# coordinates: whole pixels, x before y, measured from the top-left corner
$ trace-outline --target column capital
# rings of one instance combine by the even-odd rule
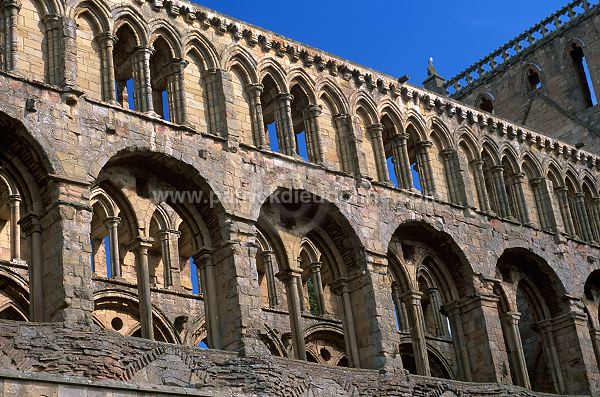
[[[539,186],[545,184],[547,180],[543,177],[537,177],[530,180],[533,185],[535,186]]]
[[[142,46],[138,46],[134,48],[134,54],[140,54],[147,55],[148,57],[154,54],[155,53],[155,49],[152,47]]]
[[[540,331],[540,332],[544,334],[548,333],[552,331],[553,324],[552,320],[548,319],[547,319],[537,322],[536,326]]]
[[[510,322],[513,324],[517,324],[521,317],[521,312],[511,311],[503,314],[500,316],[501,321],[505,321]]]
[[[7,196],[7,201],[10,207],[13,207],[19,205],[22,201],[21,196],[18,194],[11,194]]]
[[[407,292],[400,297],[405,304],[410,304],[408,305],[420,303],[423,295],[424,294],[420,291],[412,290]]]
[[[121,219],[120,217],[116,216],[110,216],[112,217],[107,217],[105,221],[105,224],[108,228],[113,227],[117,227],[120,225]]]
[[[391,137],[391,141],[394,142],[398,142],[401,144],[406,144],[406,143],[410,137],[408,133],[403,132],[395,134]]]
[[[575,198],[580,199],[585,199],[585,193],[581,192],[577,192],[574,194]]]
[[[22,219],[18,223],[21,227],[26,236],[29,236],[34,233],[41,233],[41,225],[40,216],[36,214],[31,213],[21,218]]]
[[[341,295],[349,292],[348,284],[348,280],[345,278],[339,278],[333,282],[330,286],[330,290],[335,294],[337,295]]]
[[[307,118],[316,118],[320,116],[322,112],[322,107],[318,105],[309,105],[304,111],[305,114]]]
[[[455,155],[457,152],[458,151],[454,148],[446,148],[441,150],[442,155],[449,157]]]
[[[213,253],[211,249],[207,247],[201,247],[199,250],[192,254],[192,256],[197,265],[198,265],[203,262],[206,262],[206,259],[211,259]]]
[[[333,116],[334,120],[338,120],[342,121],[351,118],[351,115],[346,113],[340,113]]]
[[[161,240],[165,240],[171,238],[169,237],[174,237],[178,238],[181,234],[181,232],[175,230],[167,229],[163,229],[158,231],[158,234]]]
[[[44,24],[47,29],[57,28],[60,27],[61,20],[61,16],[57,14],[46,14],[42,19]]]
[[[383,124],[377,123],[375,123],[368,126],[367,130],[370,134],[372,138],[380,138],[382,135],[384,128]]]
[[[494,166],[490,167],[490,170],[494,172],[504,172],[504,166],[502,165],[492,165]]]
[[[169,63],[167,67],[169,68],[169,74],[182,73],[189,63],[188,61],[181,59],[175,59],[170,63]]]
[[[278,272],[275,276],[286,285],[297,282],[297,279],[302,276],[302,271],[299,269],[294,269],[290,268],[288,269],[284,269]]]
[[[18,10],[20,10],[22,6],[22,3],[18,0],[3,0],[0,4],[0,9],[11,8]]]
[[[420,149],[428,148],[432,146],[433,146],[433,142],[428,140],[423,140],[416,143],[416,147]]]
[[[321,271],[322,263],[323,262],[313,262],[315,263],[311,263],[310,266],[312,270],[312,271],[317,272],[317,271],[319,272]]]
[[[141,236],[137,236],[129,245],[129,249],[134,251],[139,250],[143,253],[146,253],[148,249],[152,247],[154,240],[154,239],[146,237]]]
[[[97,34],[94,39],[99,43],[104,46],[113,45],[118,42],[118,37],[111,32],[100,32],[102,33]]]
[[[520,172],[512,176],[512,182],[515,183],[520,183],[524,180],[525,176],[526,176],[524,172]]]
[[[250,83],[245,86],[246,92],[251,96],[260,96],[264,90],[264,85],[257,83]]]
[[[276,100],[279,101],[291,103],[292,102],[294,98],[293,95],[292,95],[288,93],[280,93],[276,95]]]

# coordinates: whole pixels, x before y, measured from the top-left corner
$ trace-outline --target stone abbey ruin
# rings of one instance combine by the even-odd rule
[[[574,395],[600,395],[600,114],[593,88],[600,90],[600,7],[598,0],[576,0],[453,78],[443,79],[431,64],[424,88],[355,64],[195,4],[177,0],[0,0],[0,396],[277,396],[286,397],[391,396],[446,397]]]

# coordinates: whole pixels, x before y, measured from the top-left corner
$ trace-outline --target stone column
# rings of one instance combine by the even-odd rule
[[[21,8],[21,3],[17,0],[7,0],[3,2],[2,9],[4,21],[5,36],[4,49],[4,61],[1,66],[4,71],[13,71],[18,68],[18,57],[19,51],[18,44],[19,40],[18,33],[18,15]]]
[[[487,191],[485,180],[485,175],[483,169],[484,161],[480,159],[475,159],[468,164],[471,166],[472,172],[474,176],[474,182],[477,193],[478,199],[479,208],[481,212],[488,213],[493,213],[490,203],[490,198]]]
[[[301,275],[301,271],[294,269],[287,269],[279,272],[276,276],[285,284],[287,293],[288,309],[291,329],[294,357],[297,359],[306,361],[306,353],[305,348],[303,323],[301,314],[300,297],[298,293],[298,280]]]
[[[348,283],[347,279],[337,279],[331,286],[331,290],[339,297],[338,302],[340,302],[343,312],[344,333],[346,345],[346,351],[349,361],[351,367],[360,368],[360,357],[359,353],[354,319]]]
[[[544,352],[555,389],[560,394],[564,394],[566,391],[560,363],[556,348],[556,347],[552,330],[552,320],[542,320],[536,324],[539,330],[540,335]]]
[[[465,336],[463,328],[463,316],[460,302],[456,301],[445,306],[446,311],[448,312],[450,321],[452,326],[452,334],[457,354],[457,359],[459,379],[464,381],[471,382],[472,380],[469,351],[465,342]]]
[[[596,365],[600,366],[600,330],[596,329],[592,329],[594,330],[590,330],[590,334],[592,341],[594,352],[596,359]]]
[[[169,73],[167,76],[167,89],[169,105],[169,110],[171,118],[171,122],[181,125],[186,125],[188,124],[184,77],[184,70],[188,64],[188,61],[180,60],[174,60],[168,67],[170,68]]]
[[[513,201],[515,202],[515,206],[518,213],[518,218],[521,224],[526,225],[530,225],[531,223],[527,207],[523,186],[523,181],[525,177],[525,173],[520,173],[512,177],[511,185],[512,185],[511,191],[513,194]]]
[[[418,375],[427,376],[431,376],[431,373],[429,365],[425,333],[425,326],[421,303],[422,292],[418,291],[410,291],[401,298],[406,306],[409,321],[411,325],[411,336],[413,348],[413,353],[415,360]]]
[[[163,268],[164,288],[169,288],[173,286],[173,280],[171,268],[172,264],[171,261],[170,242],[170,238],[171,232],[167,230],[161,230],[158,232],[161,246],[161,252],[162,256]]]
[[[154,340],[151,295],[148,261],[148,251],[152,246],[153,240],[142,237],[137,237],[131,245],[131,250],[135,252],[136,260],[136,271],[139,306],[139,312],[141,331],[142,337],[147,339]]]
[[[393,157],[395,168],[395,172],[399,188],[409,190],[413,188],[413,183],[410,160],[409,158],[407,144],[409,136],[405,132],[394,136],[391,141]]]
[[[264,89],[263,84],[248,84],[246,87],[246,92],[248,96],[250,104],[250,113],[252,125],[253,141],[255,146],[261,149],[266,149],[268,147],[265,136],[265,128],[262,110],[261,95]]]
[[[150,68],[150,58],[154,52],[154,48],[148,47],[137,47],[134,51],[132,60],[133,60],[134,99],[135,110],[156,116],[154,110],[153,97]]]
[[[540,218],[540,226],[545,230],[556,232],[556,224],[547,187],[546,179],[542,177],[531,179],[531,186],[539,218]]]
[[[203,76],[205,83],[207,102],[209,125],[209,133],[218,136],[225,137],[226,135],[222,128],[223,121],[221,117],[221,108],[222,104],[220,100],[220,95],[221,87],[220,76],[217,69],[210,69],[205,71]]]
[[[568,189],[565,187],[559,187],[555,189],[558,199],[558,203],[565,230],[564,230],[567,235],[573,237],[576,235],[575,225],[574,224],[573,217],[569,203],[568,193]]]
[[[317,164],[323,164],[324,160],[322,144],[320,134],[319,120],[322,110],[320,106],[316,105],[310,105],[304,110],[305,130],[307,141],[307,148],[309,152],[309,160]]]
[[[45,31],[46,57],[46,67],[45,71],[46,83],[53,85],[61,85],[63,78],[63,71],[61,67],[61,62],[63,55],[63,49],[61,45],[62,41],[62,20],[61,16],[54,14],[50,14],[43,17],[43,22],[45,26]]]
[[[321,272],[322,262],[316,262],[311,264],[311,273],[315,290],[315,293],[317,301],[318,310],[318,314],[322,316],[322,315],[326,314],[323,285],[322,282]]]
[[[108,230],[109,244],[109,252],[107,253],[110,259],[112,278],[119,278],[122,274],[121,269],[119,247],[118,227],[119,227],[121,220],[119,217],[110,217],[106,219],[105,225]]]
[[[505,185],[504,178],[504,166],[498,165],[491,168],[495,194],[497,199],[498,209],[498,215],[503,218],[512,218],[512,213],[510,209],[510,205],[508,196]]]
[[[8,196],[8,205],[10,209],[10,232],[9,236],[10,248],[10,257],[11,261],[17,262],[21,260],[21,250],[20,246],[21,240],[21,232],[19,223],[20,219],[20,207],[21,199],[18,194],[13,194]]]
[[[466,205],[467,203],[464,183],[460,171],[460,164],[457,150],[453,148],[447,148],[442,151],[442,153],[444,164],[444,169],[448,186],[450,201],[455,204],[462,205]]]
[[[442,315],[440,311],[442,305],[438,289],[436,288],[429,288],[427,292],[430,302],[431,307],[432,305],[432,310],[436,326],[436,336],[441,337],[448,337],[447,326],[443,319]]]
[[[348,114],[338,114],[334,116],[334,121],[341,150],[340,152],[341,156],[342,170],[347,173],[361,176],[364,165],[364,153],[357,148],[360,146],[360,141],[355,137],[352,116]]]
[[[215,279],[214,268],[214,264],[212,258],[212,253],[208,248],[203,248],[193,256],[195,261],[201,282],[202,293],[205,311],[205,325],[207,332],[207,336],[210,348],[217,349],[222,349],[220,329],[220,319]]]
[[[290,156],[294,156],[297,154],[292,115],[291,110],[291,104],[293,100],[293,96],[290,94],[283,93],[276,96],[275,109],[276,127],[280,149],[283,154]]]
[[[29,253],[28,270],[30,290],[30,316],[29,320],[33,322],[41,322],[45,321],[43,302],[44,294],[43,271],[42,266],[41,241],[41,228],[40,217],[34,214],[29,214],[19,221],[28,240]]]
[[[594,240],[596,241],[600,241],[600,197],[592,197],[591,210],[592,214],[591,215],[591,225],[593,230]]]
[[[583,240],[588,241],[593,241],[593,235],[592,230],[590,224],[590,219],[585,203],[585,195],[581,192],[575,193],[574,202],[577,213],[578,220],[580,225],[582,236],[580,236]]]
[[[515,376],[517,385],[531,390],[531,386],[521,338],[518,325],[521,315],[519,312],[507,312],[501,319],[506,338],[508,344],[507,349],[510,351],[513,363],[513,367],[515,371]]]
[[[273,267],[273,255],[271,251],[263,251],[263,261],[266,271],[267,282],[269,303],[269,307],[274,308],[278,306],[278,300],[275,282],[275,277]]]
[[[390,183],[389,178],[387,164],[383,139],[383,129],[384,129],[382,124],[377,123],[372,125],[368,127],[368,132],[371,138],[377,171],[378,179],[381,182],[389,184]]]
[[[410,324],[408,320],[408,316],[405,305],[402,300],[402,292],[400,286],[395,280],[392,284],[392,298],[394,302],[399,331],[402,332],[406,332],[410,331]]]
[[[118,39],[111,32],[104,32],[97,35],[95,39],[100,48],[101,56],[102,95],[102,99],[107,102],[116,103],[115,77],[114,60],[113,55],[114,45]]]
[[[431,196],[435,197],[436,195],[435,180],[434,182],[433,173],[431,167],[431,163],[429,153],[429,149],[433,144],[429,141],[422,141],[417,143],[416,151],[417,161],[417,166],[419,171],[421,186],[422,184],[422,191],[424,195]]]

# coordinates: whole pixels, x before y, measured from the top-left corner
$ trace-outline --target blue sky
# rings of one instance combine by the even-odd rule
[[[434,57],[435,66],[444,77],[450,78],[471,64],[568,3],[564,0],[443,1],[371,0],[365,1],[319,0],[288,1],[282,0],[198,0],[194,2],[232,16],[380,71],[395,76],[410,75],[412,84],[421,84],[426,75],[426,68],[428,57]]]

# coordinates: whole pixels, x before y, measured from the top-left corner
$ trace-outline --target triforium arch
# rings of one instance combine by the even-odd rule
[[[404,117],[404,124],[407,142],[406,143],[410,166],[411,168],[412,186],[426,196],[437,196],[436,184],[432,167],[430,153],[432,145],[427,132],[427,124],[421,114],[411,109],[405,112]]]
[[[74,241],[78,253],[67,258],[61,250],[56,248],[68,243],[72,237],[78,242],[81,237],[78,233],[85,233],[86,227],[78,228],[72,233],[65,231],[70,226],[69,221],[64,219],[61,211],[69,206],[68,202],[49,208],[44,204],[50,201],[50,195],[60,196],[58,189],[69,184],[65,181],[52,180],[51,176],[56,172],[49,158],[21,123],[0,112],[0,216],[3,221],[1,233],[2,247],[0,261],[7,271],[14,272],[27,281],[30,293],[28,318],[33,322],[50,321],[62,321],[66,318],[85,323],[91,318],[86,315],[85,305],[76,308],[89,292],[85,287],[67,288],[63,275],[70,271],[77,275],[81,274],[81,262],[85,256],[84,246]],[[75,192],[83,186],[73,186]]]
[[[298,359],[307,360],[305,330],[315,324],[329,325],[343,330],[343,337],[336,342],[338,347],[343,341],[343,351],[339,350],[340,357],[346,357],[348,366],[369,368],[375,365],[375,348],[369,334],[357,339],[357,331],[370,327],[370,308],[365,315],[366,301],[370,292],[369,287],[364,285],[362,270],[364,260],[360,241],[348,222],[333,204],[307,191],[279,188],[269,196],[261,208],[257,224],[260,231],[258,237],[259,255],[265,255],[265,249],[272,250],[257,262],[259,266],[276,266],[279,281],[275,287],[279,307],[286,303],[290,326],[279,333],[289,332],[290,355]],[[262,274],[275,273],[275,267],[270,270],[259,270],[259,281]]]
[[[307,161],[318,164],[323,164],[324,159],[319,120],[323,109],[317,104],[317,100],[315,92],[315,85],[311,78],[301,69],[294,69],[287,74],[289,91],[292,97],[291,104],[291,113],[293,128],[293,135],[295,143],[296,155],[303,157]]]
[[[484,213],[490,213],[491,209],[490,202],[490,198],[486,187],[484,169],[484,162],[482,159],[477,139],[469,127],[460,127],[455,133],[457,140],[457,145],[458,159],[460,166],[460,171],[464,187],[466,205],[475,208]]]
[[[542,172],[542,168],[537,158],[530,153],[525,153],[522,158],[522,163],[521,167],[523,171],[522,175],[523,181],[521,187],[524,197],[524,206],[530,209],[528,213],[532,224],[548,232],[556,232],[556,221],[551,194],[548,185],[547,181]]]
[[[509,248],[499,257],[496,272],[497,283],[494,291],[499,297],[498,306],[504,339],[503,349],[507,353],[511,377],[514,384],[540,392],[559,393],[577,393],[579,386],[565,381],[577,377],[585,385],[591,381],[583,368],[587,366],[587,350],[583,346],[578,334],[580,328],[587,328],[585,314],[573,312],[577,305],[569,305],[565,295],[564,287],[554,271],[544,259],[525,248]],[[567,365],[572,359],[578,362],[577,368]],[[573,348],[568,348],[567,340],[574,340]]]
[[[395,310],[396,328],[399,332],[399,350],[404,367],[415,374],[453,379],[472,380],[471,359],[468,352],[471,348],[468,342],[469,334],[477,330],[465,328],[464,322],[469,310],[462,300],[473,294],[474,288],[472,284],[473,272],[459,248],[448,234],[436,230],[424,222],[411,221],[403,224],[396,230],[388,247],[389,287],[389,297],[393,302]],[[438,359],[445,356],[445,360]]]
[[[169,324],[182,332],[190,327],[185,323],[201,316],[205,316],[206,345],[212,348],[227,348],[227,344],[238,344],[237,336],[231,332],[225,332],[226,326],[219,312],[219,301],[225,298],[225,289],[217,287],[221,281],[218,270],[226,266],[222,261],[222,253],[214,248],[222,246],[224,213],[220,204],[209,185],[190,165],[184,164],[166,155],[144,151],[122,151],[110,159],[99,172],[93,191],[94,217],[93,225],[108,225],[95,234],[108,236],[105,256],[115,270],[110,278],[102,278],[103,282],[109,285],[127,285],[129,293],[136,295],[139,305],[140,336],[152,339],[154,335],[152,294],[176,293],[187,296],[176,309],[169,312]],[[105,215],[115,215],[106,219],[100,219]]]

